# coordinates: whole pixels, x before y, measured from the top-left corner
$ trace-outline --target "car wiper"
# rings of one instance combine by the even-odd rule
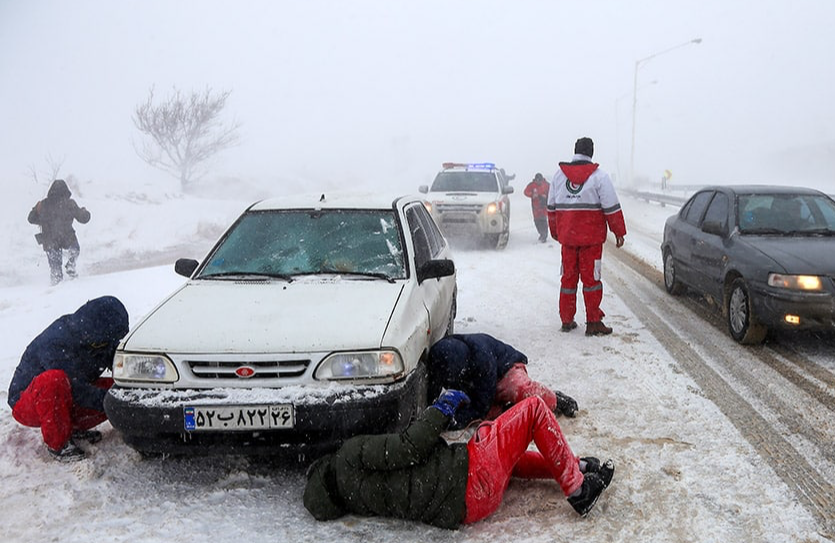
[[[371,272],[349,271],[343,271],[335,269],[323,268],[318,272],[324,274],[347,275],[383,279],[393,284],[395,280],[386,274],[379,272]]]
[[[787,233],[785,231],[777,228],[769,227],[765,227],[761,228],[747,228],[741,231],[742,234],[755,235],[763,235],[772,234],[783,235]]]
[[[260,278],[272,278],[281,279],[291,283],[294,280],[292,275],[268,272],[245,272],[237,271],[235,272],[226,272],[202,275],[198,276],[199,279],[219,279],[242,280],[256,280]]]
[[[797,232],[804,235],[821,236],[835,236],[835,229],[827,228],[814,228],[816,229],[810,229]]]

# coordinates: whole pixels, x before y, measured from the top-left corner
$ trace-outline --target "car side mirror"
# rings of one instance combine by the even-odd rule
[[[181,258],[176,261],[174,268],[175,272],[180,275],[185,277],[190,278],[194,271],[195,271],[199,264],[197,260],[191,259]]]
[[[423,264],[417,271],[417,279],[419,284],[428,279],[438,278],[450,276],[455,273],[455,266],[453,261],[449,259],[439,259],[437,260],[431,260]]]
[[[721,222],[717,221],[705,221],[702,225],[701,230],[705,233],[716,235],[723,237],[727,234]]]
[[[514,187],[509,185],[507,185],[503,187],[502,193],[505,194],[510,194],[514,193]]]
[[[420,185],[418,189],[420,193],[428,193],[429,189],[428,185]]]

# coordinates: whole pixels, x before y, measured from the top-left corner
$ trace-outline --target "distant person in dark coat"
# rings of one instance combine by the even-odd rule
[[[552,390],[529,378],[526,368],[528,357],[513,347],[487,334],[474,333],[470,334],[454,334],[441,339],[431,347],[428,359],[428,398],[437,397],[443,389],[454,389],[463,391],[470,397],[470,402],[458,410],[450,427],[456,430],[465,427],[474,420],[493,419],[509,406],[529,397],[537,396],[543,399],[547,407],[556,413],[560,413],[573,418],[578,408],[576,401],[561,392]]]
[[[531,199],[531,204],[534,223],[539,235],[539,242],[543,243],[547,241],[549,231],[547,213],[547,201],[550,188],[550,184],[541,173],[537,173],[534,179],[524,188],[524,194]]]
[[[41,428],[43,440],[52,456],[62,460],[82,459],[84,452],[75,444],[74,438],[94,442],[101,438],[100,432],[87,431],[106,420],[103,405],[104,396],[113,383],[112,378],[101,378],[106,369],[111,369],[117,344],[128,333],[128,314],[123,304],[115,297],[105,296],[89,301],[73,313],[59,318],[51,324],[28,345],[14,374],[7,394],[14,419],[25,426]]]
[[[37,241],[41,244],[46,253],[50,270],[51,285],[55,285],[62,281],[63,250],[68,250],[66,269],[67,275],[71,278],[76,277],[76,261],[80,252],[80,246],[73,225],[74,220],[85,225],[89,221],[91,216],[87,209],[78,205],[71,197],[71,193],[64,180],[57,179],[52,184],[45,199],[38,202],[29,213],[27,222],[41,226],[41,232],[35,236]]]
[[[446,529],[452,529],[484,519],[498,509],[511,477],[555,480],[577,513],[586,516],[614,477],[614,463],[610,460],[602,464],[596,457],[577,458],[571,450],[553,413],[540,398],[528,398],[510,408],[494,421],[482,423],[468,442],[447,443],[441,436],[456,410],[468,400],[462,391],[447,390],[414,422],[399,434],[363,435],[348,439],[337,452],[320,458],[310,467],[303,499],[305,508],[318,520],[333,520],[348,514],[389,517],[419,521]],[[528,450],[531,442],[535,442],[537,450]]]

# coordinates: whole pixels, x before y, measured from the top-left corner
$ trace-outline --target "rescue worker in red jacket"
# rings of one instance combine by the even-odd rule
[[[620,204],[609,175],[591,161],[594,150],[593,140],[584,136],[575,143],[574,156],[571,162],[561,162],[552,182],[548,199],[548,218],[550,233],[561,245],[562,271],[559,305],[559,313],[562,324],[561,331],[568,332],[578,327],[575,319],[578,280],[583,280],[583,296],[586,312],[586,335],[591,336],[612,334],[612,329],[603,323],[604,312],[600,308],[603,295],[603,286],[601,282],[601,263],[603,246],[609,229],[615,234],[617,248],[623,247],[626,228]]]
[[[524,188],[524,194],[531,199],[531,204],[534,223],[539,235],[539,242],[543,243],[547,241],[548,232],[547,213],[547,200],[550,188],[550,185],[541,173],[537,173],[534,179]]]

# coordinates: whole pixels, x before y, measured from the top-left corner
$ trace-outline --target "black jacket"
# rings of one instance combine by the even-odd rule
[[[81,207],[71,198],[71,192],[63,180],[58,179],[53,182],[48,192],[47,198],[40,201],[33,207],[28,216],[28,223],[41,225],[42,235],[39,241],[43,246],[44,250],[57,249],[66,249],[79,246],[73,225],[74,219],[83,224],[89,222],[91,215],[85,208]]]
[[[317,520],[332,520],[348,513],[366,516],[382,516],[421,521],[436,526],[449,529],[457,528],[465,518],[468,469],[468,452],[466,443],[447,444],[440,436],[450,420],[437,409],[430,407],[414,422],[400,434],[367,435],[351,438],[335,453],[317,460],[310,468],[304,496],[304,505]]]

